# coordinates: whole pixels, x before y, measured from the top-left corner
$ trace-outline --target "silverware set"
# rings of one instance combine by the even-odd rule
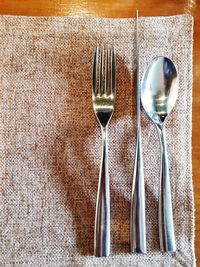
[[[176,248],[173,220],[172,202],[166,142],[165,139],[165,129],[164,125],[166,118],[174,107],[178,94],[178,75],[177,70],[173,62],[168,57],[158,56],[152,60],[143,76],[141,87],[139,80],[139,49],[137,43],[137,134],[135,160],[132,184],[132,188],[130,210],[130,252],[147,254],[146,235],[145,189],[144,182],[141,130],[140,121],[140,102],[142,102],[143,107],[149,117],[155,125],[158,132],[161,150],[160,179],[159,210],[158,218],[159,230],[160,250],[164,252],[174,252]],[[110,198],[109,179],[107,135],[109,121],[110,121],[114,111],[116,95],[116,53],[114,47],[101,48],[97,46],[94,54],[93,69],[93,82],[92,99],[94,112],[101,128],[102,136],[102,149],[100,170],[96,206],[95,226],[94,239],[94,255],[98,257],[109,256],[110,252]],[[136,32],[138,36],[138,12],[137,14]]]

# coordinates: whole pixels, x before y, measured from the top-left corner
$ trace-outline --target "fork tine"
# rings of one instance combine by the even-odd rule
[[[114,93],[116,88],[116,73],[115,75],[116,71],[116,62],[115,55],[114,46],[112,46],[111,59],[111,93]]]
[[[108,65],[109,67],[109,61],[108,63],[109,59],[109,51],[107,46],[106,53],[105,68],[105,94],[108,95],[108,91],[109,79],[109,69]]]
[[[104,63],[103,65],[104,59],[104,48],[102,48],[100,56],[100,67],[99,82],[99,93],[101,97],[103,93],[103,67]]]
[[[97,82],[97,78],[98,66],[98,52],[99,48],[98,45],[97,45],[94,56],[93,65],[93,94],[96,95],[97,91],[97,85],[96,87]]]

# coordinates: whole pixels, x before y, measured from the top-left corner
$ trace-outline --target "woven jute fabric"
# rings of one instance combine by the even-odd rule
[[[147,66],[155,56],[164,55],[172,59],[177,67],[180,79],[179,93],[176,105],[166,122],[166,131],[169,159],[169,167],[171,180],[174,221],[177,249],[176,253],[163,253],[159,252],[158,223],[159,174],[160,166],[160,147],[156,129],[142,108],[141,117],[146,199],[147,237],[148,254],[142,255],[129,253],[129,219],[131,186],[135,149],[136,127],[136,60],[135,19],[92,19],[57,17],[22,17],[0,16],[0,90],[1,94],[0,139],[1,210],[0,215],[1,223],[0,262],[1,266],[140,266],[144,267],[173,266],[195,266],[194,247],[194,209],[191,166],[192,66],[193,19],[189,14],[169,17],[140,18],[139,23],[140,73],[141,78]],[[92,66],[93,54],[97,43],[102,46],[115,45],[117,68],[117,87],[115,111],[109,126],[109,162],[111,201],[111,256],[104,258],[94,258],[93,253],[93,240],[95,211],[101,150],[101,132],[93,111],[92,102]]]

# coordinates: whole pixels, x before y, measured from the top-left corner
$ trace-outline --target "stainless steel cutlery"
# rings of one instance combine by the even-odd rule
[[[149,117],[155,124],[158,131],[161,147],[161,154],[160,159],[161,163],[160,180],[159,209],[158,222],[159,220],[159,231],[160,247],[161,251],[172,252],[176,251],[176,247],[173,218],[170,181],[169,174],[164,122],[174,106],[178,95],[178,77],[177,70],[173,62],[169,58],[160,56],[153,59],[143,76],[141,87],[139,80],[139,50],[137,46],[137,133],[135,161],[132,185],[130,221],[130,251],[138,253],[147,253],[146,238],[145,189],[144,182],[142,147],[140,117],[140,100]],[[92,95],[93,109],[97,120],[100,126],[102,134],[102,151],[96,205],[94,240],[94,255],[98,257],[109,256],[110,252],[110,195],[108,157],[108,133],[108,126],[114,111],[116,95],[116,66],[115,51],[113,46],[104,48],[97,46],[94,54],[93,67],[93,86]],[[138,22],[138,14],[137,16],[137,24]]]
[[[160,248],[162,251],[173,252],[176,250],[175,238],[173,221],[173,217],[171,195],[171,190],[169,174],[167,151],[165,137],[165,130],[164,123],[166,118],[173,108],[175,104],[178,94],[178,77],[177,70],[173,62],[169,58],[165,57],[155,57],[152,61],[148,67],[143,77],[141,89],[141,98],[143,106],[146,112],[157,128],[161,145],[161,168],[159,206],[159,228]]]
[[[115,54],[114,47],[104,49],[97,46],[94,57],[93,68],[93,87],[92,96],[93,106],[94,112],[99,123],[102,133],[102,154],[99,178],[99,183],[98,188],[96,208],[95,226],[94,241],[94,253],[96,257],[107,256],[110,254],[110,198],[109,179],[108,160],[108,156],[107,137],[108,125],[113,113],[115,105],[116,80],[115,77]]]
[[[130,220],[130,252],[147,253],[146,244],[146,223],[145,200],[144,177],[143,166],[142,143],[141,137],[140,114],[140,93],[139,70],[139,57],[138,34],[138,12],[137,10],[136,31],[136,44],[137,58],[136,56],[137,64],[137,104],[137,135],[135,155],[135,160],[133,176],[132,185],[131,203]]]

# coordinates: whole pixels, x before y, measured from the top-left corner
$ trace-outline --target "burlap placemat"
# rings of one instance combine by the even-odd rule
[[[129,217],[131,184],[135,145],[136,123],[135,52],[135,19],[91,19],[56,17],[22,17],[0,16],[0,44],[1,134],[0,138],[1,210],[0,216],[1,241],[0,258],[1,266],[156,266],[194,266],[194,214],[191,166],[192,59],[193,18],[188,14],[170,17],[141,18],[139,35],[141,75],[153,57],[163,55],[170,57],[177,65],[180,77],[180,85],[177,104],[167,121],[166,128],[170,168],[177,252],[173,254],[160,252],[158,236],[159,157],[160,153],[156,129],[142,110],[142,129],[145,175],[147,219],[147,237],[148,255],[129,255]],[[117,56],[117,93],[116,108],[109,129],[109,160],[111,184],[111,220],[112,254],[107,258],[94,258],[93,253],[93,240],[95,208],[101,150],[101,131],[93,113],[91,94],[91,79],[93,52],[97,43],[104,45],[114,44]]]

